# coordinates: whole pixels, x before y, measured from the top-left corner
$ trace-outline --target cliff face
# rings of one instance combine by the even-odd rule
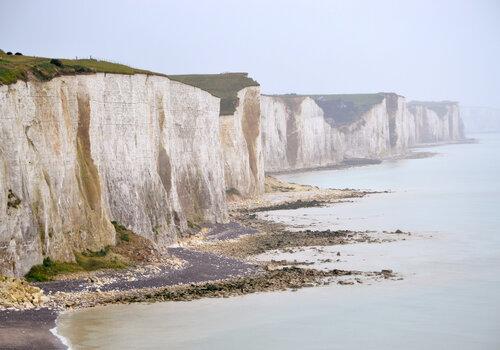
[[[235,191],[244,197],[254,196],[264,192],[264,168],[261,139],[260,90],[258,87],[248,87],[238,91],[239,102],[233,115],[222,115],[220,118],[220,134],[223,152],[225,181],[228,193]]]
[[[265,171],[274,172],[321,167],[339,164],[353,158],[377,159],[405,153],[409,147],[419,144],[460,140],[464,137],[463,128],[457,104],[445,102],[439,103],[413,103],[408,105],[403,97],[393,93],[358,95],[316,95],[304,96],[298,95],[262,96],[261,101]]]
[[[174,241],[178,232],[186,227],[187,220],[202,221],[224,221],[227,216],[221,145],[219,139],[219,99],[195,87],[172,81],[165,77],[138,75],[95,74],[62,77],[46,82],[19,82],[0,89],[0,194],[5,199],[0,202],[0,273],[21,275],[48,255],[57,260],[72,261],[73,251],[98,250],[114,242],[115,233],[110,221],[115,220],[162,246]]]
[[[310,97],[296,96],[261,96],[261,103],[263,134],[263,142],[265,169],[269,172],[326,166],[337,161],[338,154],[333,147],[336,141],[330,137],[332,128],[324,119],[322,110]]]
[[[500,108],[485,107],[481,107],[461,106],[460,109],[461,116],[463,119],[465,128],[468,133],[491,132],[496,132],[500,131]]]
[[[381,158],[403,153],[412,145],[463,139],[463,127],[456,103],[413,102],[407,105],[403,97],[386,93],[358,95],[260,96],[260,86],[245,73],[231,73],[211,75],[163,76],[140,74],[134,71],[128,75],[99,73],[56,77],[49,81],[14,82],[0,87],[0,204],[0,274],[22,275],[48,255],[55,260],[73,261],[75,251],[96,251],[115,243],[115,231],[111,221],[116,221],[163,247],[173,242],[192,223],[227,221],[226,194],[238,194],[244,198],[264,193],[264,169],[271,172],[312,168],[339,164],[353,158]]]
[[[459,109],[458,103],[452,102],[425,102],[413,101],[408,104],[408,110],[410,122],[414,124],[415,130],[414,144],[446,142],[460,140],[464,138],[464,128]]]
[[[362,95],[361,99],[355,101],[351,95],[323,95],[301,96],[295,95],[273,96],[262,96],[262,114],[265,167],[266,171],[282,171],[320,167],[338,164],[350,158],[379,158],[401,151],[406,148],[407,139],[403,130],[406,116],[404,98],[394,94],[374,94],[372,95]]]
[[[199,87],[220,98],[220,134],[224,163],[224,174],[227,194],[238,194],[243,197],[255,196],[264,192],[264,172],[261,136],[260,87],[256,81],[248,77],[247,73],[224,73],[216,74],[174,75],[169,78]]]

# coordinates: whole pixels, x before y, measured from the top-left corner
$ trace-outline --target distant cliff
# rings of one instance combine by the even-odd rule
[[[405,153],[409,147],[425,143],[453,141],[464,138],[463,127],[457,104],[452,102],[413,102],[408,105],[403,97],[393,93],[379,93],[377,94],[325,95],[272,95],[262,96],[261,101],[265,170],[271,172],[287,171],[335,165],[354,158],[379,159]]]
[[[445,101],[441,102],[427,102],[413,101],[408,104],[408,110],[410,117],[408,121],[414,125],[415,129],[414,140],[411,144],[436,143],[454,141],[459,140],[464,138],[464,126],[460,114],[458,103]]]
[[[467,133],[492,132],[500,132],[500,108],[483,107],[479,107],[461,106],[460,110],[461,114]]]

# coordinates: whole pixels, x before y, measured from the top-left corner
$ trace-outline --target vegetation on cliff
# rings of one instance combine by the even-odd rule
[[[323,111],[325,120],[333,127],[351,124],[356,121],[365,113],[370,110],[373,106],[382,102],[386,95],[385,93],[374,93],[372,94],[336,94],[314,95],[300,95],[296,94],[274,95],[269,96],[280,98],[282,102],[286,104],[292,111],[297,112],[298,107],[305,97],[309,97],[313,99]]]
[[[248,76],[248,73],[222,73],[220,74],[204,74],[182,75],[169,75],[168,77],[173,80],[197,87],[209,92],[213,95],[221,99],[220,106],[220,115],[230,115],[234,113],[239,102],[238,100],[237,93],[244,88],[254,86],[259,86],[259,83]]]
[[[113,221],[116,232],[116,246],[108,247],[97,252],[93,252],[89,251],[81,253],[75,253],[75,262],[67,262],[55,261],[49,258],[45,258],[42,264],[34,266],[31,269],[25,276],[28,281],[49,281],[54,279],[61,275],[99,270],[104,269],[122,269],[137,264],[149,262],[157,262],[164,258],[151,241],[134,233],[118,223]]]
[[[109,73],[130,75],[137,74],[146,74],[164,76],[168,75],[130,67],[122,64],[93,59],[67,59],[17,55],[8,54],[0,49],[0,85],[7,85],[15,83],[19,80],[26,81],[30,80],[47,81],[59,76],[68,75],[100,73]],[[258,82],[248,77],[248,73],[223,73],[217,74],[171,75],[167,76],[172,80],[200,88],[221,99],[220,108],[220,115],[230,115],[234,113],[238,104],[237,92],[244,88],[252,86],[259,86]]]
[[[0,50],[0,85],[5,85],[12,84],[19,80],[27,81],[29,80],[48,81],[58,76],[67,75],[83,74],[102,73],[110,73],[131,75],[134,74],[146,74],[163,75],[161,74],[134,68],[121,64],[93,59],[63,59],[16,55],[9,55]]]
[[[323,109],[325,119],[329,124],[337,126],[347,125],[356,121],[365,113],[369,111],[373,106],[382,102],[385,96],[380,93],[375,94],[349,94],[327,95],[313,95],[311,96],[319,106]]]
[[[442,118],[447,115],[448,111],[448,107],[451,105],[458,104],[458,102],[448,101],[412,101],[407,104],[410,109],[414,109],[417,107],[423,107],[433,111],[440,117]]]

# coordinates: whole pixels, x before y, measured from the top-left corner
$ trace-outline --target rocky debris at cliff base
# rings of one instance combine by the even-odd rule
[[[266,266],[262,271],[251,275],[193,284],[178,285],[167,287],[138,289],[126,291],[89,292],[67,293],[59,292],[54,295],[53,307],[76,308],[89,307],[100,305],[120,303],[166,301],[187,301],[205,298],[213,298],[237,296],[259,292],[265,292],[295,290],[306,287],[325,285],[333,283],[344,284],[354,284],[349,281],[376,281],[388,279],[395,280],[401,279],[398,275],[392,272],[373,271],[367,272],[332,269],[327,271],[295,267],[270,268]]]
[[[283,181],[276,178],[272,176],[265,176],[265,193],[282,192],[295,192],[306,191],[319,190],[319,187],[315,186],[305,185],[288,182]]]
[[[344,230],[304,231],[290,231],[283,229],[278,225],[271,225],[271,230],[265,231],[259,234],[247,235],[234,240],[226,241],[203,242],[192,247],[198,250],[235,258],[242,259],[274,250],[295,248],[300,249],[304,247],[341,245],[352,243],[376,243],[391,242],[399,239],[398,233],[385,234],[369,232],[360,232]],[[403,233],[401,235],[407,235]]]
[[[394,160],[401,159],[419,159],[430,158],[435,156],[439,154],[440,153],[434,152],[417,152],[411,151],[399,158],[397,158]]]
[[[230,211],[233,215],[237,213],[253,213],[261,211],[284,209],[295,209],[303,207],[324,205],[334,203],[346,199],[363,197],[367,194],[376,193],[378,192],[361,191],[350,189],[321,189],[316,187],[303,185],[292,184],[274,179],[279,184],[268,185],[268,188],[274,188],[273,192],[267,192],[258,198],[252,198],[236,202],[229,203],[229,207]]]
[[[43,291],[39,288],[31,285],[24,280],[4,276],[0,276],[0,309],[14,308],[15,309],[31,309],[43,306],[49,299],[48,297],[44,296]]]

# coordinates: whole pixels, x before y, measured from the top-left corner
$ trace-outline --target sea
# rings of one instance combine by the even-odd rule
[[[407,239],[383,243],[361,243],[327,247],[323,254],[341,257],[327,267],[368,271],[391,269],[401,276],[401,280],[388,280],[350,285],[333,285],[283,292],[263,293],[229,298],[147,304],[113,305],[63,313],[58,320],[57,333],[66,339],[73,349],[304,349],[457,349],[500,349],[500,133],[470,135],[478,142],[417,149],[424,152],[436,152],[435,156],[427,158],[385,161],[380,164],[337,170],[326,170],[280,175],[282,180],[328,188],[350,188],[388,192],[374,194],[325,207],[275,211],[259,214],[265,219],[288,223],[299,228],[367,230],[379,233],[398,230],[411,233]],[[265,257],[279,257],[318,260],[317,250],[306,249],[296,253],[269,252]]]

